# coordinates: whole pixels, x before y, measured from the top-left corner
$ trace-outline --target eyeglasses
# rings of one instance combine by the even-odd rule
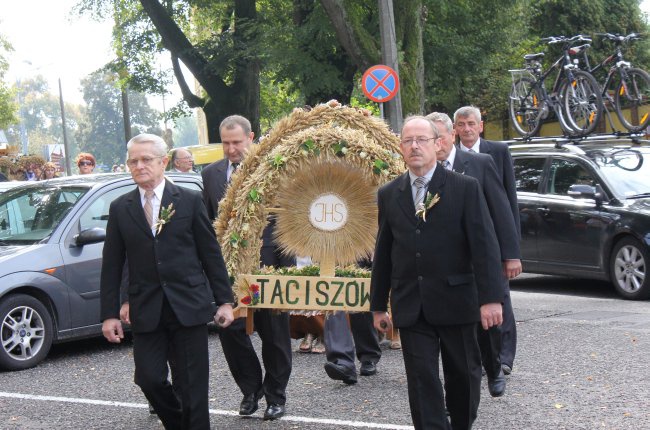
[[[418,146],[422,146],[425,145],[428,141],[434,139],[438,139],[435,137],[429,137],[429,138],[422,136],[417,136],[419,137],[415,137],[401,140],[400,143],[401,145],[406,146],[411,145],[414,141]]]
[[[78,166],[92,166],[93,164],[92,162],[88,161],[80,161],[78,164]]]
[[[155,157],[145,157],[138,159],[127,159],[126,162],[127,166],[131,168],[137,167],[138,163],[142,162],[141,163],[145,166],[147,166],[151,165],[154,159],[163,158],[163,156],[157,156]]]

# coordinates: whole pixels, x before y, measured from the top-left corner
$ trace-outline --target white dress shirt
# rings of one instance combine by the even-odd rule
[[[165,186],[165,179],[159,185],[154,188],[154,195],[151,202],[152,205],[153,217],[152,232],[155,237],[156,234],[156,228],[153,227],[158,221],[158,216],[160,212],[161,203]],[[146,190],[138,186],[141,198],[141,202],[143,209],[146,202],[145,195]]]

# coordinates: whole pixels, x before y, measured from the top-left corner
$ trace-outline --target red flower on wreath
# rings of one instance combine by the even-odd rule
[[[252,293],[259,293],[260,289],[259,285],[255,284],[251,284],[249,288]]]
[[[250,296],[246,296],[241,299],[241,303],[245,305],[250,305],[252,301],[251,297]]]

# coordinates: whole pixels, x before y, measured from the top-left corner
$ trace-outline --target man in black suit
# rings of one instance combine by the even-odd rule
[[[436,155],[441,165],[447,169],[476,178],[481,186],[495,229],[500,249],[501,261],[505,268],[508,260],[516,260],[520,262],[520,255],[519,236],[512,215],[508,199],[492,159],[488,154],[473,153],[461,151],[455,147],[455,133],[451,119],[444,113],[435,112],[426,116],[436,125],[440,135],[441,149]],[[501,350],[501,335],[499,327],[494,327],[487,331],[477,326],[479,344],[481,349],[482,359],[488,378],[488,388],[491,396],[498,397],[504,394],[506,385],[505,377],[502,372],[499,354]],[[502,280],[504,291],[508,289],[508,279],[504,273]]]
[[[208,353],[207,322],[213,319],[224,328],[233,321],[232,305],[233,297],[226,269],[214,231],[211,226],[200,194],[173,184],[164,178],[164,171],[168,161],[166,144],[160,137],[143,133],[131,139],[127,145],[129,167],[137,188],[115,200],[110,207],[103,256],[100,291],[102,328],[104,336],[111,342],[119,343],[124,336],[119,318],[120,302],[120,285],[127,254],[129,275],[128,290],[129,313],[134,342],[135,380],[167,429],[210,429],[208,398],[209,363]],[[180,391],[180,403],[168,381],[168,353],[173,350]]]
[[[262,380],[262,367],[250,339],[245,330],[245,319],[239,317],[229,328],[218,330],[223,350],[232,375],[244,396],[240,406],[239,414],[245,416],[253,414],[258,408],[258,401],[264,394],[267,404],[263,419],[270,420],[279,418],[285,414],[286,390],[291,372],[292,360],[289,313],[285,312],[275,313],[268,309],[259,309],[254,312],[254,324],[262,342],[262,357],[266,374]],[[224,119],[220,125],[220,132],[225,158],[211,164],[202,170],[204,200],[211,220],[217,217],[219,201],[223,198],[231,177],[245,156],[254,138],[250,123],[245,117],[234,115]],[[281,255],[273,244],[272,235],[274,222],[272,220],[263,233],[263,243],[261,251],[261,264],[268,266],[283,266],[292,265],[288,258]]]
[[[498,245],[486,203],[476,179],[436,167],[436,153],[441,147],[435,124],[424,116],[406,118],[402,131],[400,147],[409,171],[382,187],[378,193],[379,228],[374,257],[371,284],[371,304],[375,327],[383,333],[391,328],[391,319],[386,311],[389,294],[395,326],[400,329],[412,419],[416,429],[469,429],[476,417],[480,398],[481,361],[475,325],[479,320],[485,328],[501,324],[501,301],[504,294],[500,282],[501,270]],[[441,355],[446,372],[447,404],[451,426],[445,411],[445,401],[439,377],[438,360]]]
[[[511,211],[517,231],[517,239],[521,238],[521,228],[517,200],[513,161],[506,143],[490,141],[481,138],[480,134],[483,130],[480,110],[473,106],[466,106],[458,109],[454,115],[455,130],[460,140],[459,150],[464,151],[489,154],[495,163],[497,171],[507,195]],[[516,351],[516,323],[512,306],[509,287],[508,286],[503,304],[504,321],[500,328],[501,336],[501,350],[499,354],[501,366],[504,373],[509,375],[512,370]],[[521,260],[517,259],[504,260],[504,272],[507,278],[511,279],[519,275],[522,270]]]

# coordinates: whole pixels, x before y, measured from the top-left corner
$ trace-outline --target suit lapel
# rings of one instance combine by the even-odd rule
[[[492,147],[491,142],[488,141],[481,138],[480,141],[480,143],[481,153],[490,154],[491,154]]]
[[[140,228],[150,236],[152,236],[151,230],[145,216],[143,207],[141,201],[140,193],[137,187],[129,194],[129,198],[127,200],[127,210],[130,215],[133,219],[136,225]]]
[[[165,183],[165,187],[163,192],[163,196],[161,202],[161,209],[169,207],[170,204],[173,204],[173,208],[178,209],[178,203],[180,199],[180,194],[177,186],[166,180]],[[166,228],[162,228],[159,234],[163,234]]]
[[[415,208],[412,193],[412,188],[410,183],[410,179],[408,170],[403,176],[398,179],[399,183],[397,201],[398,199],[398,204],[408,219],[415,223],[417,220],[415,217]]]
[[[467,162],[468,162],[467,158],[461,149],[457,149],[453,167],[452,166],[452,170],[456,172],[464,175],[467,168]]]
[[[439,197],[442,197],[445,183],[449,172],[441,166],[436,166],[434,173],[430,182],[428,186],[427,192],[434,196],[438,194]],[[424,221],[420,218],[416,218],[418,225],[422,224]],[[427,212],[427,216],[431,216],[429,211],[435,210],[432,208]],[[427,195],[425,194],[425,200]]]

